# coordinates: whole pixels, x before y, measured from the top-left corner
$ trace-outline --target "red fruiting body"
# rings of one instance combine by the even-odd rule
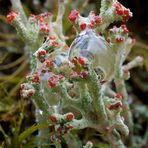
[[[91,24],[89,25],[94,26],[95,22],[94,20],[91,20]]]
[[[53,36],[48,36],[48,39],[51,40],[55,40],[57,38]]]
[[[124,38],[122,37],[117,37],[116,40],[117,45],[118,44],[124,41]]]
[[[98,35],[103,36],[103,33],[101,32],[98,33],[100,34]]]
[[[53,61],[47,60],[46,61],[46,66],[51,69],[55,66],[54,65]]]
[[[82,23],[81,25],[80,23],[80,28],[81,30],[85,30],[87,25],[85,24],[87,23]]]
[[[116,2],[115,5],[115,10],[118,15],[122,17],[124,21],[128,21],[129,18],[132,17],[132,14],[129,9],[122,8],[124,7],[118,2]]]
[[[48,80],[48,84],[53,88],[56,87],[56,82],[54,81]]]
[[[123,15],[124,13],[125,12],[121,9],[117,9],[116,12],[118,15]]]
[[[127,33],[128,35],[129,31],[128,29],[124,29],[123,31],[126,35]]]
[[[109,109],[112,110],[119,108],[122,108],[122,103],[118,102],[112,105],[110,105]]]
[[[109,29],[108,33],[109,32],[111,35],[113,33],[113,29]]]
[[[70,17],[68,17],[71,22],[75,22],[75,21],[77,18],[79,14],[79,12],[75,10],[72,10],[69,16]]]
[[[38,15],[34,17],[36,18],[34,19],[37,19],[39,21],[40,25],[40,31],[42,31],[44,33],[49,33],[50,29],[49,31],[49,25],[47,21],[46,21],[44,16]]]
[[[36,74],[33,78],[32,82],[35,83],[39,83],[40,81],[40,77],[37,75]]]
[[[59,79],[55,76],[51,77],[48,79],[48,84],[51,85],[49,86],[53,88],[56,87],[57,83],[57,79]]]
[[[86,71],[81,72],[79,75],[81,76],[79,77],[85,78],[89,76],[89,73]]]
[[[72,68],[72,69],[75,73],[81,77],[82,77],[81,72],[82,71],[76,68]],[[75,76],[76,76],[76,75],[75,74]]]
[[[38,56],[44,56],[46,54],[46,50],[41,50],[38,52]]]
[[[122,5],[118,2],[116,2],[115,5],[115,10],[118,15],[123,15]]]
[[[78,60],[76,57],[74,57],[71,62],[75,65],[77,64]]]
[[[132,15],[132,14],[129,9],[125,9],[124,11],[124,15],[122,16],[124,21],[128,21],[130,17],[131,19]]]
[[[13,13],[9,13],[7,16],[7,22],[10,23],[14,20],[15,17]]]
[[[43,73],[46,73],[46,70],[44,69],[40,71]]]
[[[122,99],[122,96],[118,93],[116,93],[115,98],[120,99]]]
[[[44,25],[41,25],[40,27],[40,31],[44,32],[45,33],[49,33],[49,31],[50,31],[48,27]]]
[[[124,15],[129,15],[130,11],[129,9],[125,9],[124,11]]]
[[[55,115],[51,115],[50,118],[50,119],[52,123],[56,123],[57,121],[57,117]]]
[[[34,93],[31,89],[28,93],[28,96],[31,97],[32,97]]]
[[[102,23],[101,22],[101,17],[97,15],[97,17],[96,15],[94,19],[96,24]]]
[[[39,20],[40,24],[41,23],[45,22],[44,18],[42,16]]]
[[[122,5],[117,1],[115,4],[115,8],[117,9],[121,9],[122,7]]]
[[[66,118],[68,121],[72,121],[74,118],[74,117],[73,113],[68,113],[66,114]]]
[[[14,12],[13,11],[11,12],[7,15],[7,21],[8,23],[12,23],[15,17],[15,14],[18,14],[18,11]]]
[[[111,42],[111,38],[107,37],[109,38],[106,38],[106,40],[109,44]]]
[[[130,17],[128,16],[123,16],[123,20],[127,22],[128,21]]]
[[[54,41],[50,44],[52,44],[52,46],[58,46],[58,42]]]
[[[123,24],[120,26],[122,29],[126,29],[127,28],[125,24]]]
[[[85,58],[81,57],[79,57],[78,60],[79,64],[83,65],[87,63],[86,62]]]
[[[73,128],[73,126],[72,125],[68,125],[66,126],[68,130]]]
[[[118,102],[115,104],[115,107],[118,107],[116,108],[121,107],[122,108],[123,107],[122,103]]]

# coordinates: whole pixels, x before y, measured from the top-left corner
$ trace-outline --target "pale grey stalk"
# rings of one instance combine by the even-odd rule
[[[14,10],[18,10],[21,14],[22,20],[24,24],[27,24],[27,19],[26,15],[24,11],[21,3],[20,0],[11,0],[12,5]]]

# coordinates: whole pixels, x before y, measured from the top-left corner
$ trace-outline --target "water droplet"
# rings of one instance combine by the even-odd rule
[[[104,80],[106,80],[113,74],[114,70],[115,56],[113,51],[109,44],[108,44],[104,38],[98,35],[98,37],[92,29],[88,29],[86,30],[81,32],[76,38],[73,42],[70,47],[69,55],[69,59],[70,61],[75,57],[80,58],[78,57],[83,57],[87,58],[88,61],[92,64],[95,69],[101,69],[104,73]]]
[[[40,110],[38,111],[41,116],[43,113],[43,112],[44,111]]]

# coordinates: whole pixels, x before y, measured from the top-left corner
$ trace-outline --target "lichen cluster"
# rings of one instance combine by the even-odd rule
[[[73,24],[76,30],[77,35],[70,47],[67,44],[63,32],[62,19],[64,14],[66,1],[60,0],[58,1],[59,7],[57,18],[53,23],[51,13],[45,13],[38,15],[31,14],[28,19],[23,11],[19,0],[11,0],[13,6],[16,11],[10,12],[7,17],[7,21],[13,25],[17,30],[19,34],[25,42],[26,46],[25,52],[28,57],[28,61],[30,65],[30,72],[26,77],[26,81],[21,87],[20,95],[25,98],[31,98],[36,107],[36,119],[38,124],[46,124],[54,127],[52,134],[46,129],[40,129],[38,137],[48,137],[45,139],[40,138],[37,144],[44,143],[54,143],[56,147],[61,147],[60,141],[63,137],[70,148],[70,139],[71,131],[86,128],[92,128],[101,133],[103,139],[109,143],[114,148],[122,148],[126,147],[124,143],[128,144],[132,141],[131,137],[132,133],[133,123],[128,101],[128,97],[124,81],[130,78],[130,74],[129,70],[134,67],[142,64],[142,58],[138,57],[126,65],[124,65],[124,62],[135,42],[135,40],[128,36],[129,32],[126,25],[122,24],[120,27],[114,26],[112,28],[108,26],[115,21],[127,21],[132,15],[130,10],[121,5],[117,0],[102,0],[101,3],[100,14],[98,15],[92,10],[87,17],[82,17],[77,10],[72,10],[68,18]],[[81,115],[81,118],[77,118],[72,109],[79,111]],[[90,148],[93,146],[92,142],[88,141],[84,148]],[[83,146],[73,141],[73,147],[77,148]],[[111,81],[115,86],[115,91],[110,87]],[[70,112],[65,112],[66,107]],[[126,138],[130,135],[129,140]]]

